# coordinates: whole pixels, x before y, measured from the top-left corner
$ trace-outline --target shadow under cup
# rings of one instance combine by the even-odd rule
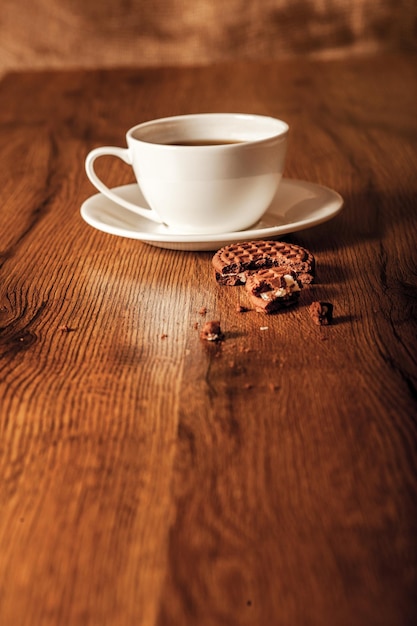
[[[111,152],[132,165],[138,183],[151,211],[136,206],[136,211],[150,219],[166,224],[172,232],[196,234],[213,234],[233,232],[249,228],[262,217],[275,195],[281,179],[286,155],[288,125],[283,121],[265,116],[224,113],[175,116],[143,123],[130,129],[126,135],[128,147],[125,155]]]

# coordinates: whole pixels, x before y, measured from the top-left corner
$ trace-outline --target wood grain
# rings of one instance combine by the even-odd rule
[[[388,56],[328,63],[304,60],[178,68],[10,73],[0,85],[1,164],[0,293],[0,624],[7,626],[196,626],[283,626],[410,626],[417,620],[416,583],[417,490],[416,469],[416,202],[417,128],[414,109],[417,93],[415,57]],[[242,289],[216,286],[211,269],[211,254],[165,250],[96,232],[82,221],[78,207],[93,191],[84,173],[84,155],[97,144],[124,145],[124,131],[136,122],[165,115],[215,110],[242,110],[279,116],[291,123],[291,133],[286,176],[325,184],[343,194],[346,208],[333,221],[286,237],[311,249],[318,263],[317,282],[304,292],[299,308],[266,318],[256,312],[237,313],[236,306],[245,301]],[[334,302],[335,324],[318,329],[309,318],[307,305],[315,298]],[[226,338],[216,346],[200,341],[199,330],[206,319],[220,319]],[[130,171],[117,161],[103,160],[102,171],[111,185],[131,181]]]

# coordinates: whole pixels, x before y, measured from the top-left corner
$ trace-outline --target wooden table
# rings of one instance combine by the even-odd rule
[[[19,73],[7,75],[0,85],[0,252],[0,450],[0,623],[4,626],[410,626],[417,622],[416,331],[417,188],[416,57],[392,56],[331,62],[293,61],[229,64],[206,67]],[[124,145],[124,132],[137,122],[161,116],[204,111],[246,111],[282,117],[292,126],[285,177],[319,183],[338,191],[345,199],[344,210],[330,222],[283,237],[311,249],[317,260],[317,282],[303,293],[298,307],[270,317],[252,311],[237,313],[245,291],[216,285],[211,266],[212,253],[169,250],[94,230],[80,218],[80,204],[95,192],[84,174],[84,157],[94,145]],[[332,301],[335,315],[332,326],[315,326],[307,311],[311,300]],[[131,182],[131,172],[120,162],[108,159],[100,166],[111,186]],[[219,318],[226,339],[211,345],[199,338],[203,322]]]

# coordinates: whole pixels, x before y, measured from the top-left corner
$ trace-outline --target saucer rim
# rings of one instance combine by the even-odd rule
[[[213,234],[194,234],[146,232],[109,225],[104,222],[97,222],[89,213],[90,206],[103,198],[106,202],[110,202],[118,209],[118,205],[107,198],[100,192],[92,195],[83,202],[80,208],[81,215],[85,222],[94,228],[102,232],[117,236],[139,240],[151,244],[201,244],[218,243],[222,245],[230,241],[244,241],[250,239],[271,238],[298,231],[325,223],[337,215],[343,207],[344,201],[341,195],[331,188],[321,184],[299,179],[287,178],[283,177],[276,195],[279,195],[280,188],[287,186],[294,188],[301,187],[320,190],[329,194],[330,198],[323,206],[329,205],[327,212],[322,216],[314,218],[307,218],[274,226],[256,228],[257,223],[251,228],[245,230]],[[125,184],[111,189],[115,192],[129,188],[137,187],[136,183]],[[155,228],[161,225],[155,224]]]

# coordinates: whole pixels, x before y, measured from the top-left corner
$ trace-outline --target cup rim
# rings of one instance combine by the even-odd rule
[[[230,112],[214,113],[194,113],[157,118],[145,121],[130,128],[125,135],[127,139],[138,143],[156,146],[160,148],[177,149],[215,149],[234,148],[240,146],[284,138],[289,133],[289,124],[282,119],[267,115],[247,113],[234,113]],[[241,135],[236,129],[234,133],[240,142],[232,144],[222,143],[215,145],[190,146],[174,145],[158,140],[150,140],[151,131],[157,129],[161,132],[161,127],[167,129],[181,125],[203,122],[212,124],[216,122],[225,124],[233,122],[240,125],[257,123],[258,127],[263,129],[261,136],[241,139],[244,130]],[[144,132],[145,136],[137,136],[138,131]],[[150,132],[146,138],[146,131]]]

